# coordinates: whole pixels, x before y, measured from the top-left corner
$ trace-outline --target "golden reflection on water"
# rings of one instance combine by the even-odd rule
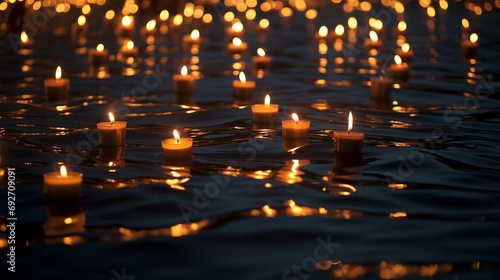
[[[413,276],[430,277],[451,272],[453,268],[452,263],[432,264],[412,264],[394,263],[382,261],[378,264],[345,264],[337,262],[332,262],[330,259],[317,263],[316,268],[319,270],[332,270],[332,273],[335,278],[348,279],[356,279],[369,276],[370,275],[375,275],[383,279],[396,279]]]

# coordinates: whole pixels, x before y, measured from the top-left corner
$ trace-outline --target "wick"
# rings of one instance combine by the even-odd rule
[[[351,131],[349,130],[347,132],[349,135]]]
[[[176,139],[175,142],[177,144],[181,143],[180,142],[180,139]]]

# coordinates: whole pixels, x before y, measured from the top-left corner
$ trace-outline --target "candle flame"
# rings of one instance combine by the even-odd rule
[[[186,76],[188,72],[187,67],[184,65],[181,69],[181,74],[182,76]]]
[[[265,49],[259,48],[258,47],[257,53],[260,57],[264,57],[266,54],[264,50]]]
[[[182,15],[178,14],[174,17],[173,23],[175,23],[173,24],[178,26],[181,25],[183,23],[183,19]]]
[[[351,110],[349,113],[348,124],[348,130],[347,130],[349,134],[352,130],[353,126],[353,118]]]
[[[469,29],[469,21],[465,18],[462,19],[462,24],[463,28],[467,29],[468,27]]]
[[[160,13],[160,20],[165,21],[169,18],[169,14],[168,10],[162,10]]]
[[[23,32],[22,32],[20,37],[22,42],[25,43],[28,41],[28,36],[24,30]]]
[[[395,55],[394,58],[395,63],[399,65],[400,65],[402,64],[402,60],[400,56],[399,55]]]
[[[324,26],[321,26],[318,32],[319,34],[320,35],[318,36],[325,37],[328,35],[328,29],[327,27],[323,25]]]
[[[236,22],[231,26],[233,27],[231,27],[234,32],[242,32],[244,27],[242,23],[238,21]]]
[[[338,24],[335,29],[335,33],[337,36],[341,36],[343,35],[345,30],[343,26],[344,25]]]
[[[60,79],[62,76],[62,71],[60,66],[59,65],[56,69],[55,76],[56,79]]]
[[[157,20],[153,19],[149,21],[148,21],[146,25],[146,29],[149,31],[152,31],[156,26],[156,21]]]
[[[173,133],[175,141],[176,144],[180,143],[180,136],[177,130],[174,129]]]
[[[65,166],[63,164],[60,168],[60,176],[64,178],[68,177],[67,176],[67,170]]]
[[[404,53],[406,53],[410,50],[410,46],[409,43],[404,43],[401,48]]]
[[[270,97],[271,96],[267,95],[266,94],[264,103],[267,108],[270,104]]]
[[[478,41],[478,37],[477,33],[473,33],[469,36],[471,37],[469,38],[471,43],[474,43]]]
[[[110,121],[111,124],[114,124],[115,120],[113,113],[109,112],[108,114]]]
[[[243,42],[242,41],[240,38],[236,37],[232,39],[232,42],[234,46],[241,46]]]
[[[96,48],[96,49],[98,52],[102,52],[104,49],[104,45],[102,44],[98,44]]]
[[[240,72],[239,75],[239,80],[244,83],[246,82],[246,77],[244,73],[245,72]]]
[[[356,18],[352,17],[351,16],[348,20],[348,25],[350,29],[356,29],[357,27],[357,22]]]
[[[125,27],[127,27],[131,25],[132,23],[132,17],[127,15],[128,16],[124,16],[122,19],[122,25]]]
[[[372,31],[369,32],[369,36],[370,38],[373,42],[377,42],[378,40],[378,36],[376,32],[372,30]]]
[[[297,114],[295,113],[292,114],[292,119],[294,120],[295,124],[298,124],[299,120],[299,118]]]
[[[78,25],[81,26],[85,25],[86,21],[86,17],[83,15],[81,15],[79,16],[77,22],[78,20]]]
[[[407,26],[406,22],[405,21],[401,21],[399,22],[397,27],[400,32],[401,30],[401,32],[406,30]]]
[[[134,42],[131,40],[129,40],[126,45],[126,49],[129,50],[133,50],[134,48]]]
[[[192,40],[196,40],[199,39],[200,35],[200,32],[196,29],[195,29],[191,32],[190,36]]]

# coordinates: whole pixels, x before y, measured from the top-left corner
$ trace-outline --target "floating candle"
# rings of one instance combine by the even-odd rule
[[[462,18],[462,28],[464,31],[468,31],[470,29],[470,25],[468,20],[466,18]]]
[[[237,21],[233,23],[231,27],[227,29],[228,39],[231,41],[233,38],[238,37],[242,37],[244,34],[244,27],[242,23],[238,21]]]
[[[403,63],[400,56],[395,54],[394,59],[395,63],[390,65],[390,69],[392,74],[392,78],[396,80],[408,80],[409,78],[409,67],[407,63]]]
[[[96,48],[94,49],[90,49],[89,52],[89,65],[93,66],[94,67],[102,67],[107,65],[108,55],[108,50],[104,48],[104,44],[98,44]]]
[[[253,81],[247,81],[244,72],[240,72],[239,75],[239,80],[234,80],[233,83],[233,94],[234,100],[236,104],[245,105],[249,104],[252,101],[256,83]]]
[[[149,20],[146,25],[142,32],[143,34],[143,36],[154,36],[156,33],[157,32],[156,27],[156,20],[154,19],[150,20]]]
[[[389,100],[390,96],[391,90],[393,83],[392,79],[381,76],[382,77],[372,77],[370,80],[371,84],[370,87],[371,91],[370,94],[370,98]]]
[[[254,56],[252,59],[252,63],[254,70],[254,71],[261,70],[267,71],[270,69],[271,65],[271,57],[267,56],[266,55],[265,51],[261,48],[258,48],[257,52],[258,56]]]
[[[461,47],[462,45],[462,53],[464,57],[468,58],[472,58],[476,57],[478,44],[478,37],[477,33],[473,33],[470,35],[468,40],[466,39],[462,42]]]
[[[364,134],[360,132],[352,132],[353,122],[353,117],[351,112],[349,112],[348,129],[347,131],[335,131],[333,135],[334,145],[334,151],[342,153],[362,153],[362,145],[364,137]]]
[[[315,37],[318,40],[327,40],[329,37],[329,32],[328,27],[327,27],[323,25],[318,30],[318,32]]]
[[[133,17],[127,15],[122,18],[121,24],[119,28],[119,36],[123,38],[132,38],[134,34],[134,30]]]
[[[58,66],[55,73],[55,79],[46,79],[44,82],[46,98],[47,101],[51,101],[64,100],[68,98],[68,93],[70,86],[69,79],[62,78],[62,71],[60,66]]]
[[[126,130],[127,122],[121,121],[115,121],[114,115],[111,112],[108,114],[110,122],[101,122],[97,124],[98,133],[100,145],[105,146],[122,146],[126,144]]]
[[[135,46],[133,41],[132,40],[128,40],[122,47],[120,50],[120,53],[123,59],[134,58],[138,53],[138,48],[136,47]]]
[[[80,15],[78,18],[77,23],[74,23],[71,27],[71,32],[73,39],[76,39],[85,36],[85,35],[87,31],[86,17],[84,15]]]
[[[404,43],[401,47],[401,49],[397,49],[396,52],[397,55],[399,55],[403,63],[412,63],[414,55],[414,51],[410,49],[410,47],[409,43]]]
[[[46,197],[52,199],[71,199],[79,197],[83,177],[82,173],[76,172],[68,172],[64,165],[60,167],[60,172],[52,172],[44,174],[44,188],[43,192]]]
[[[245,52],[247,48],[247,43],[243,42],[240,38],[236,37],[234,38],[233,38],[231,43],[229,43],[228,48],[229,52],[234,55],[237,54],[241,54]]]
[[[337,39],[342,39],[343,35],[344,35],[345,29],[343,25],[339,24],[335,27],[334,34],[334,38]]]
[[[183,48],[187,50],[192,49],[190,48],[194,45],[199,45],[201,41],[200,34],[199,30],[195,29],[188,35],[184,35],[183,40]]]
[[[404,21],[399,21],[396,29],[396,34],[399,35],[405,35],[406,33],[407,27],[407,23]]]
[[[192,157],[192,146],[193,142],[192,138],[180,138],[179,134],[176,129],[173,132],[175,138],[171,138],[164,140],[161,142],[165,158],[172,158],[177,159],[188,158]]]
[[[175,74],[173,77],[173,89],[175,94],[192,95],[194,94],[195,90],[195,77],[192,75],[188,74],[188,71],[186,66],[182,66],[180,73],[182,74]]]
[[[33,39],[29,38],[26,32],[24,31],[22,31],[20,37],[20,48],[23,49],[32,49],[33,47],[34,42]]]
[[[369,50],[375,49],[373,50],[379,50],[382,46],[382,41],[379,40],[376,32],[372,30],[372,31],[369,32],[369,36],[370,38],[365,41],[365,48]]]
[[[278,117],[278,113],[279,107],[277,104],[271,104],[270,101],[270,96],[266,95],[264,104],[256,104],[251,107],[253,121],[259,123],[272,123],[276,121]]]
[[[292,120],[283,120],[282,123],[282,136],[285,138],[307,138],[309,133],[310,121],[300,120],[297,114],[293,112],[292,116]]]

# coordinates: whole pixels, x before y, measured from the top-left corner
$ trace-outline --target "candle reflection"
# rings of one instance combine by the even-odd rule
[[[79,198],[74,200],[62,201],[55,202],[51,201],[47,201],[45,205],[48,216],[48,220],[44,223],[43,228],[45,237],[54,238],[64,241],[64,237],[71,237],[72,243],[74,245],[74,241],[80,239],[76,235],[86,231],[85,226],[86,217],[82,209]]]
[[[294,184],[302,182],[303,180],[301,176],[305,174],[304,172],[300,170],[300,167],[305,166],[310,164],[310,160],[306,160],[295,159],[291,160],[285,161],[285,166],[280,169],[277,173],[275,179],[284,182],[288,184]]]

